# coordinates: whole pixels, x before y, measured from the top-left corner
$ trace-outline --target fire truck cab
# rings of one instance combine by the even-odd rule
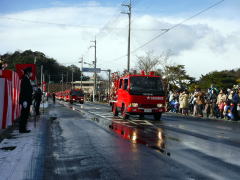
[[[114,85],[115,87],[114,101],[112,101],[112,111],[114,116],[118,116],[121,112],[123,119],[127,119],[131,114],[136,115],[144,116],[145,115],[153,115],[155,120],[160,120],[163,112],[165,112],[165,95],[161,78],[162,77],[154,75],[154,72],[150,72],[147,76],[142,70],[142,74],[129,74],[115,79]]]
[[[84,102],[84,94],[82,90],[80,89],[73,89],[71,90],[70,90],[69,94],[70,100],[69,98],[70,103],[77,102],[81,103],[82,105]]]

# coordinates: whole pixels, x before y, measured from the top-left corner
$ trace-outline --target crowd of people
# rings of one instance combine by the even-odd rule
[[[212,87],[205,91],[201,90],[200,88],[196,88],[194,92],[190,92],[185,89],[176,91],[169,91],[168,97],[168,105],[167,110],[170,112],[180,113],[184,115],[190,115],[200,117],[219,118],[229,120],[240,120],[240,87],[236,86],[231,89],[219,89]]]

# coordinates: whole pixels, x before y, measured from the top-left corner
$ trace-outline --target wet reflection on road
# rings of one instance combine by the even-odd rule
[[[136,143],[143,144],[150,148],[152,148],[156,150],[169,156],[170,156],[170,153],[165,151],[165,137],[163,128],[158,127],[151,123],[151,121],[147,120],[140,120],[136,118],[134,119],[124,120],[120,118],[116,117],[108,119],[103,118],[94,116],[90,119],[92,120],[99,124],[100,126],[108,129],[109,128],[114,132],[124,139],[128,140],[132,143]],[[73,110],[79,111],[77,107],[76,109],[75,107],[70,105],[69,107]]]
[[[143,144],[151,148],[153,148],[160,151],[160,152],[165,153],[170,156],[170,153],[165,152],[165,138],[164,133],[162,128],[157,128],[150,123],[149,121],[141,120],[124,120],[118,119],[120,120],[113,119],[109,127],[116,133],[121,137],[130,141],[133,143],[138,143]]]

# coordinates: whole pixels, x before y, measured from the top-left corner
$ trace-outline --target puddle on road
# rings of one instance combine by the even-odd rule
[[[50,122],[53,123],[57,118],[57,116],[53,116],[49,117]]]
[[[15,146],[8,146],[0,148],[0,150],[9,151],[11,151],[15,149],[17,147]]]

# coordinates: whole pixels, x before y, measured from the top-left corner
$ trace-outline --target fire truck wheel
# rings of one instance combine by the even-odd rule
[[[140,119],[144,119],[144,114],[140,114],[139,117]]]
[[[117,108],[115,104],[113,104],[113,111],[112,109],[113,113],[114,116],[118,116],[118,112]]]
[[[126,111],[127,110],[125,106],[126,105],[123,105],[122,110],[122,116],[124,120],[128,119],[129,117],[129,116]]]
[[[162,113],[156,113],[158,114],[154,114],[154,119],[156,120],[160,120],[161,118]]]

